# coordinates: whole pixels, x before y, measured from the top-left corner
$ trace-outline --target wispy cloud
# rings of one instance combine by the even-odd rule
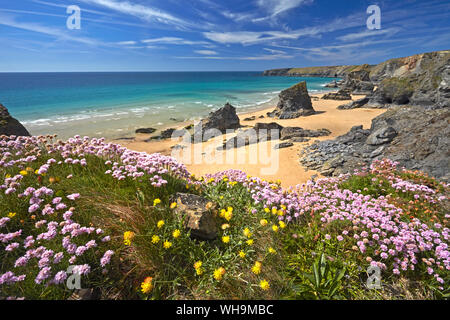
[[[199,54],[206,55],[216,55],[219,54],[215,51],[211,50],[195,50],[194,52]]]
[[[211,43],[204,41],[194,41],[181,38],[177,37],[159,37],[161,38],[157,38],[141,40],[142,43],[150,44],[157,43],[167,44],[180,45],[207,45]]]
[[[148,22],[157,22],[165,24],[173,25],[185,28],[192,25],[191,23],[175,16],[167,12],[151,7],[133,3],[128,1],[108,0],[78,0],[86,3],[102,7],[125,14],[133,16],[141,19]]]
[[[245,56],[187,56],[181,57],[183,56],[176,57],[174,58],[181,59],[200,59],[221,60],[238,60],[253,61],[266,60],[270,60],[289,59],[294,57],[292,55],[278,54],[272,54],[271,55],[267,55]]]
[[[56,3],[40,0],[30,0],[35,3],[53,7],[66,8],[70,5],[68,4],[64,4]],[[82,8],[82,11],[94,14],[99,14],[103,15],[106,13],[99,11],[90,9]]]
[[[393,28],[382,29],[378,30],[366,30],[361,32],[353,33],[338,37],[337,39],[343,41],[353,41],[369,37],[385,35],[393,35],[400,31],[400,28],[393,27]]]
[[[59,40],[70,41],[96,46],[102,44],[98,40],[85,37],[76,37],[68,34],[66,30],[57,28],[44,26],[40,24],[35,23],[23,22],[16,21],[14,17],[7,15],[0,14],[0,25],[4,25],[10,27],[51,36]]]
[[[282,13],[295,8],[301,5],[311,3],[314,1],[312,0],[258,0],[257,3],[259,6],[268,12],[270,17],[274,17]]]
[[[122,42],[117,42],[116,44],[124,46],[130,46],[135,45],[138,43],[135,41],[120,41]]]

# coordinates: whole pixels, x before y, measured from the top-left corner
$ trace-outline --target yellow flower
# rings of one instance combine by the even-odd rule
[[[260,281],[260,285],[261,289],[266,291],[267,290],[270,288],[270,285],[268,281],[264,279]]]
[[[22,170],[18,173],[20,173],[20,175],[24,176],[28,174],[29,173],[25,170]]]
[[[260,225],[264,227],[265,226],[269,223],[268,222],[266,219],[261,219],[260,221]]]
[[[159,242],[160,241],[160,237],[157,235],[153,235],[152,238],[152,243],[155,244]]]
[[[268,208],[264,208],[264,210],[266,213],[270,213],[270,209]]]
[[[277,214],[278,211],[276,207],[272,208],[272,214],[275,214],[273,215]]]
[[[280,228],[284,229],[286,227],[286,223],[283,221],[279,221],[279,224]]]
[[[186,186],[186,189],[189,189],[189,184],[186,184],[185,188]]]
[[[164,240],[163,246],[165,249],[169,249],[172,245],[172,242],[166,240],[165,242]]]
[[[6,174],[5,178],[11,178],[11,175],[10,174]]]
[[[233,207],[229,206],[227,209],[227,211],[232,212],[233,212]]]
[[[227,221],[230,221],[233,215],[232,211],[226,211],[224,217]]]
[[[225,196],[219,196],[219,198],[221,201],[224,197]]]
[[[245,258],[246,254],[245,252],[241,251],[240,250],[239,255],[243,260]]]
[[[229,224],[222,224],[221,229],[224,230],[228,229],[230,226]]]
[[[277,225],[273,225],[272,228],[272,229],[274,232],[278,232],[279,229]]]
[[[269,253],[274,254],[276,253],[276,250],[271,247],[269,247],[268,250]]]
[[[245,228],[243,232],[243,234],[247,237],[251,237],[252,233],[251,233],[249,228]]]
[[[198,275],[202,275],[204,271],[203,268],[199,267],[201,268],[197,268],[195,269],[196,271],[197,276]]]
[[[159,228],[163,227],[165,223],[164,220],[159,220],[157,223],[157,227]]]
[[[171,203],[170,208],[173,209],[177,207],[177,203],[176,202],[172,202],[174,203]]]
[[[223,267],[219,267],[221,268],[215,269],[214,274],[214,278],[218,281],[220,281],[225,273],[226,271]]]
[[[178,229],[177,229],[173,231],[172,235],[175,239],[179,237],[181,234],[180,230]]]
[[[202,261],[198,261],[194,263],[194,269],[198,269],[201,268],[202,264]]]
[[[205,206],[206,211],[207,210],[209,210],[213,207],[213,203],[212,202],[208,202]]]
[[[226,210],[225,209],[221,209],[219,215],[222,219],[223,218],[225,217]]]
[[[124,240],[124,244],[126,245],[130,245],[131,244],[131,240],[133,240],[135,236],[135,233],[131,231],[126,231],[123,236]]]
[[[223,236],[222,238],[222,242],[225,243],[229,243],[230,241],[230,237],[228,236]]]
[[[251,246],[252,244],[253,246],[254,240],[252,239],[250,239],[246,241],[247,245]]]
[[[151,291],[153,287],[152,282],[152,277],[147,277],[141,284],[141,289],[142,293],[146,294],[150,292]]]
[[[224,178],[223,181],[226,182],[228,181],[228,178]]]
[[[257,261],[256,261],[254,265],[251,270],[253,273],[257,275],[260,274],[261,270],[261,263]]]
[[[16,212],[9,212],[7,216],[10,218],[13,218],[16,214]]]
[[[279,216],[283,216],[285,214],[284,210],[281,209],[277,211],[277,213]]]
[[[160,202],[161,204],[161,200],[158,198],[156,198],[153,202],[153,206],[155,206],[159,204]]]
[[[37,175],[38,175],[39,170],[37,168],[34,173]]]
[[[33,168],[29,167],[27,167],[26,170],[28,172],[33,172],[34,171]]]

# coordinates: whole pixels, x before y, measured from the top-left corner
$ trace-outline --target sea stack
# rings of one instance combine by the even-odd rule
[[[11,136],[9,135],[22,136],[30,136],[30,135],[26,128],[17,120],[10,115],[8,109],[0,103],[0,135],[4,135]]]
[[[280,119],[291,119],[309,115],[314,114],[315,112],[312,105],[311,99],[308,92],[305,80],[283,91],[279,95],[279,100],[278,104],[276,108],[273,112],[268,113],[268,117],[277,117]]]

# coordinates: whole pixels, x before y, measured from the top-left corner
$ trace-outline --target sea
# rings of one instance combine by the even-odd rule
[[[0,103],[7,107],[13,117],[19,120],[32,135],[57,134],[62,140],[78,134],[82,136],[116,138],[131,136],[137,128],[152,127],[158,129],[173,126],[182,122],[199,120],[228,102],[237,108],[237,113],[244,113],[266,108],[276,105],[278,94],[283,90],[301,81],[306,80],[309,93],[316,93],[327,91],[324,85],[333,80],[329,78],[314,78],[262,76],[262,72],[85,72],[81,73],[0,73]]]

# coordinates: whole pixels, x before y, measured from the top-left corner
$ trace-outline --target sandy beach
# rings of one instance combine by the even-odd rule
[[[215,151],[216,147],[222,144],[223,136],[194,146],[191,150],[187,149],[172,151],[171,147],[179,143],[180,139],[176,140],[169,139],[146,142],[149,137],[156,135],[137,134],[134,139],[113,141],[133,150],[174,156],[186,165],[189,171],[199,177],[200,176],[230,169],[237,169],[245,171],[249,175],[263,178],[269,180],[275,180],[280,179],[284,188],[306,182],[311,176],[316,174],[320,176],[317,171],[307,170],[299,163],[299,152],[306,146],[317,140],[325,140],[332,139],[349,131],[352,126],[361,125],[366,129],[370,127],[372,119],[385,111],[381,109],[367,109],[363,108],[350,110],[338,110],[337,106],[351,101],[321,100],[322,94],[311,95],[313,106],[317,113],[310,116],[284,120],[275,119],[267,117],[266,113],[273,110],[275,106],[254,112],[239,115],[243,131],[259,122],[263,123],[276,122],[283,126],[296,126],[311,130],[325,128],[331,131],[330,136],[312,138],[307,142],[296,143],[291,147],[276,150],[277,154],[272,154],[274,145],[282,141],[269,141],[239,148],[221,151]],[[252,156],[259,150],[265,150],[272,159],[276,158],[276,164],[269,164],[266,156]],[[184,128],[188,123],[178,123],[177,128]],[[246,121],[242,119],[255,116],[255,120]],[[352,96],[353,101],[362,96]],[[258,118],[263,114],[265,118]]]

